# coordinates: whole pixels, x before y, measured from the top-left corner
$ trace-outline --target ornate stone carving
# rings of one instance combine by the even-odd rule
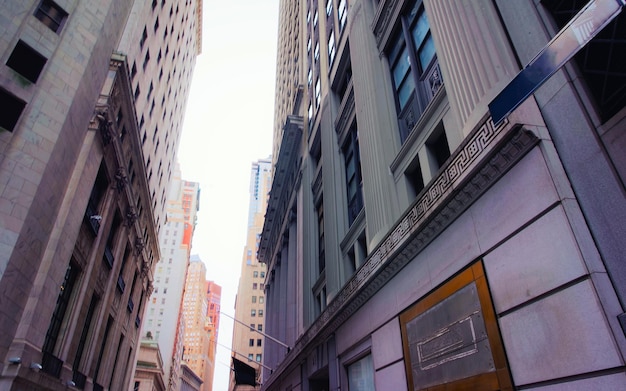
[[[145,244],[143,238],[139,237],[138,236],[135,240],[134,247],[135,245],[135,253],[137,256],[141,255],[142,252],[145,246]]]
[[[138,216],[134,208],[130,206],[128,206],[126,212],[126,221],[125,223],[127,227],[132,227],[130,226],[134,225],[138,218]]]

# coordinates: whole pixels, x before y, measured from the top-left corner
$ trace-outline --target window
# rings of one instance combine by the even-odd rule
[[[342,31],[345,26],[347,19],[347,13],[346,0],[340,0],[338,7],[338,20],[339,18],[340,31]]]
[[[371,353],[358,361],[348,366],[348,384],[350,390],[361,391],[375,391],[374,382],[374,375],[372,358]]]
[[[258,289],[258,284],[257,283],[253,283],[253,288],[251,289],[255,290]]]
[[[26,103],[12,94],[0,88],[0,107],[2,107],[2,111],[0,115],[0,127],[1,127],[9,131],[13,131],[26,104]]]
[[[251,316],[254,317],[256,316],[256,309],[251,309]]]
[[[320,51],[319,46],[319,42],[316,42],[314,53],[314,59],[316,63],[319,59],[319,55]]]
[[[140,40],[140,48],[144,48],[143,47],[147,39],[148,35],[147,34],[147,30],[145,26],[144,28],[141,39]]]
[[[321,274],[325,269],[325,255],[324,232],[324,210],[323,205],[321,202],[317,207],[318,232],[318,252],[319,250],[318,259],[318,273]]]
[[[254,356],[251,352],[249,355],[248,353],[248,358],[249,360],[253,360]]]
[[[435,60],[435,49],[426,14],[421,2],[416,2],[401,18],[401,23],[387,51],[394,85],[402,142],[406,139],[408,135],[428,104],[442,84],[439,70]]]
[[[259,309],[258,311],[258,315],[259,317],[263,317],[263,309]]]
[[[336,51],[335,44],[334,31],[331,31],[331,32],[328,43],[329,60],[329,64],[332,65],[335,57]]]
[[[352,224],[363,207],[362,182],[359,143],[356,122],[354,122],[347,136],[347,140],[342,148],[345,166],[345,176],[347,195],[348,217],[349,225]]]
[[[332,11],[332,0],[327,0],[326,5],[326,15],[329,16],[331,15]]]
[[[63,9],[54,2],[50,0],[42,0],[35,12],[34,16],[38,19],[45,25],[53,31],[59,33],[68,15]]]
[[[319,76],[316,81],[315,88],[315,99],[316,109],[319,108],[319,107],[321,103],[321,84]]]
[[[265,278],[265,272],[263,271],[260,272],[260,277],[263,278]]]
[[[263,331],[263,326],[262,324],[258,324],[257,326],[257,330],[259,331]]]
[[[262,345],[262,339],[257,339],[257,347],[261,347]]]
[[[149,49],[146,53],[143,64],[143,70],[145,71],[147,66],[150,59],[150,56]]]
[[[262,304],[264,303],[264,296],[259,296],[259,303]]]
[[[252,303],[256,303],[257,301],[257,297],[256,296],[252,296]]]
[[[254,346],[254,339],[249,339],[249,345],[250,347]]]
[[[256,360],[257,362],[261,362],[262,360],[262,354],[257,354],[256,356]]]
[[[441,123],[435,130],[426,142],[426,146],[431,168],[431,173],[434,175],[450,156],[450,151],[445,131]]]
[[[44,353],[52,354],[55,353],[55,348],[62,329],[61,327],[69,306],[70,300],[78,275],[78,268],[71,261],[66,271],[63,283],[61,285],[58,295],[55,308],[53,312],[42,349]]]
[[[8,66],[32,83],[36,83],[37,80],[47,60],[45,57],[20,40],[16,45],[8,59],[6,65]]]
[[[259,273],[258,271],[254,271],[253,274],[253,278],[257,278],[259,277]]]

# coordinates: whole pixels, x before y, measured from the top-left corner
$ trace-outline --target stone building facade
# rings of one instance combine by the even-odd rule
[[[500,123],[494,125],[487,106],[581,8],[586,1],[324,0],[283,0],[280,5],[272,188],[259,249],[259,259],[267,264],[266,291],[266,332],[287,343],[290,348],[265,344],[262,389],[274,391],[471,389],[616,390],[624,388],[626,269],[623,263],[625,222],[626,75],[623,65],[624,13],[606,27],[586,47]]]
[[[175,9],[181,8],[177,22],[168,24],[168,35],[186,29],[190,42],[173,39],[186,64],[184,77],[168,84],[175,86],[188,80],[198,50],[199,26],[195,1],[118,1],[31,0],[2,2],[0,48],[3,63],[0,69],[0,195],[0,247],[0,389],[64,390],[68,387],[87,390],[126,389],[131,384],[145,304],[152,290],[153,268],[160,255],[157,239],[164,208],[158,192],[169,183],[169,172],[163,170],[155,180],[151,163],[161,156],[171,159],[181,130],[182,110],[174,110],[169,135],[153,122],[139,120],[145,110],[135,94],[138,85],[149,84],[151,75],[133,68],[142,46],[169,43],[161,37],[166,27],[153,21]],[[170,55],[146,60],[146,68],[155,74],[172,72],[177,65],[170,45]],[[166,99],[150,114],[161,119],[168,107],[184,106],[186,87],[176,97]],[[145,40],[131,32],[137,23],[149,24],[153,30]],[[147,138],[168,139],[164,144],[147,147]]]

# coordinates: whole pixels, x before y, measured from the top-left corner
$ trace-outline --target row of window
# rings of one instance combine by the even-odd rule
[[[19,40],[7,60],[6,65],[30,83],[36,83],[47,61],[46,57],[30,46],[23,41]],[[5,89],[0,88],[0,105],[3,109],[0,118],[0,127],[12,132],[14,129],[26,105],[26,102]],[[41,0],[33,15],[37,19],[55,33],[59,34],[68,17],[68,13],[54,2],[50,0]]]

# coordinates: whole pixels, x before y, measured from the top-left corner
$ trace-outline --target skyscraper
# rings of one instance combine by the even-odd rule
[[[291,350],[265,343],[263,390],[329,390],[522,389],[620,389],[624,387],[626,270],[623,266],[626,176],[624,124],[626,117],[626,74],[622,55],[625,16],[623,12],[502,121],[494,124],[489,107],[499,94],[569,22],[588,1],[322,0],[281,0],[280,7],[272,187],[259,247],[259,261],[266,263],[266,333],[283,337]],[[595,23],[588,18],[569,26],[581,40]],[[623,2],[597,1],[589,7],[594,12],[622,7]]]
[[[145,303],[152,289],[152,270],[160,255],[157,237],[165,215],[165,194],[173,168],[191,72],[200,46],[200,1],[73,1],[31,0],[3,2],[0,52],[4,60],[0,72],[0,188],[2,250],[0,254],[0,318],[0,389],[64,389],[68,386],[91,390],[128,388],[132,376]],[[171,93],[155,85],[158,79],[170,75]]]
[[[262,159],[252,164],[250,179],[250,194],[247,237],[241,264],[241,271],[236,299],[234,316],[237,321],[233,326],[232,355],[254,367],[260,372],[264,345],[266,342],[263,334],[265,303],[264,283],[266,271],[265,265],[259,262],[257,258],[258,245],[263,223],[271,181],[271,159]],[[234,374],[231,373],[231,390],[234,385]],[[244,385],[237,388],[243,390]]]
[[[221,287],[213,282],[206,279],[206,267],[197,255],[192,255],[188,270],[183,301],[183,314],[185,322],[184,345],[184,351],[183,358],[186,364],[203,382],[200,391],[211,391],[215,364],[215,356],[217,336],[219,325],[219,316],[221,297]]]
[[[190,258],[191,244],[196,223],[196,215],[199,208],[199,198],[200,192],[199,183],[182,180],[180,169],[176,166],[168,194],[167,220],[161,232],[159,242],[162,256],[156,265],[154,272],[154,289],[147,303],[145,317],[141,332],[141,338],[157,344],[160,349],[165,377],[164,382],[168,389],[178,389],[180,380],[183,349],[184,319],[180,317],[187,270]]]

